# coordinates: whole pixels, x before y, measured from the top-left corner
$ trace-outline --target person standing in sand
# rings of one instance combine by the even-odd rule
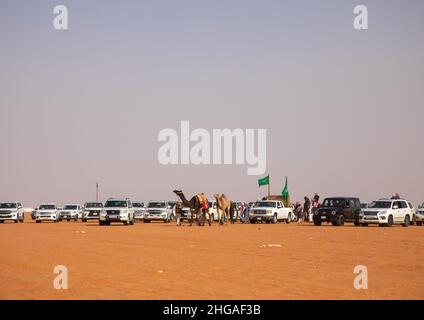
[[[177,202],[175,208],[176,220],[176,224],[177,226],[181,226],[181,217],[182,211],[183,205],[182,207],[182,202]]]

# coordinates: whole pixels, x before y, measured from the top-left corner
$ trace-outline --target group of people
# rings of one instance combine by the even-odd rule
[[[320,205],[319,201],[320,197],[317,193],[315,193],[311,200],[308,196],[304,196],[304,202],[303,206],[300,202],[297,201],[294,205],[294,212],[297,219],[297,222],[300,223],[303,221],[310,221],[311,217],[311,216]]]

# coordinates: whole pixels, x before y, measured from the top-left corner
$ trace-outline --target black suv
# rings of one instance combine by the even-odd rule
[[[333,197],[329,198],[325,198],[322,204],[315,212],[313,218],[314,223],[316,226],[320,226],[322,222],[331,222],[335,226],[340,226],[344,225],[344,222],[353,222],[355,226],[359,226],[359,215],[361,211],[361,203],[359,198],[351,197]]]

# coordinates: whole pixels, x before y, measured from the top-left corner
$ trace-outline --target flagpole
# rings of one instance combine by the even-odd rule
[[[270,195],[270,174],[268,174],[269,179],[268,180],[268,198]]]

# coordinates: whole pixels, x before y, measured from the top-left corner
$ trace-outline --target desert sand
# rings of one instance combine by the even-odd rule
[[[310,224],[240,224],[221,226],[216,224],[204,227],[158,223],[147,224],[100,226],[95,222],[66,222],[37,224],[27,218],[24,224],[5,223],[0,225],[0,299],[424,299],[424,227],[354,227],[348,224],[343,227],[324,226],[316,227]],[[368,269],[368,290],[356,290],[353,285],[354,277],[353,269],[357,265],[365,265]],[[55,275],[52,271],[56,265],[65,265],[68,269],[68,290],[56,290],[53,285]]]

